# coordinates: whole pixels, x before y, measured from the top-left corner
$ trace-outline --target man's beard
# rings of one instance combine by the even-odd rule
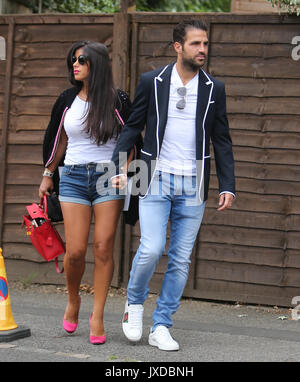
[[[189,71],[195,72],[199,70],[202,66],[204,66],[205,61],[202,63],[201,64],[196,62],[192,59],[187,59],[183,57],[182,58],[182,63],[185,68]]]

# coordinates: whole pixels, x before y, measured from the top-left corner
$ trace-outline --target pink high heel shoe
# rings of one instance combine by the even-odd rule
[[[63,318],[63,327],[66,332],[70,334],[74,333],[76,330],[78,326],[78,323],[72,323],[68,321]],[[81,298],[80,300],[80,305],[81,303]]]
[[[106,335],[100,336],[91,336],[90,334],[90,343],[91,343],[95,345],[104,344],[106,341]],[[89,319],[89,324],[91,328],[91,322],[92,314],[93,314],[92,312]]]
[[[78,326],[78,323],[71,323],[64,319],[63,320],[63,326],[64,330],[70,334],[75,332]]]

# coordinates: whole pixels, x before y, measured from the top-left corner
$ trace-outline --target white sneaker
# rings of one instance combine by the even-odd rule
[[[156,327],[156,329],[151,333],[150,331],[149,338],[149,344],[157,347],[161,350],[172,351],[179,350],[179,345],[172,337],[167,327],[160,325]]]
[[[142,336],[143,322],[143,315],[144,309],[143,305],[139,304],[132,304],[128,305],[128,301],[126,301],[124,314],[122,321],[122,328],[125,335],[130,341],[136,342],[140,340]]]

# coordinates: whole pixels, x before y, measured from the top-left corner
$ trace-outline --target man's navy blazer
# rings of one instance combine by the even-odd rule
[[[196,113],[196,154],[197,166],[202,168],[197,168],[199,196],[201,187],[204,193],[200,200],[207,200],[210,174],[210,142],[212,142],[219,186],[219,193],[229,192],[235,195],[234,161],[231,140],[226,112],[226,97],[224,84],[200,69],[199,72],[198,97]],[[167,121],[169,100],[170,84],[173,63],[164,67],[141,75],[132,105],[130,115],[119,137],[112,159],[118,170],[122,165],[119,161],[119,152],[129,153],[136,138],[146,126],[144,137],[144,144],[139,157],[147,163],[147,183],[146,192],[141,192],[141,196],[146,195],[155,169],[155,165],[161,149]]]

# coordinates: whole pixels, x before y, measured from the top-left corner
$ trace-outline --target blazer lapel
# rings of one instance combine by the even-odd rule
[[[155,78],[157,89],[157,101],[159,117],[159,132],[158,130],[160,146],[161,147],[167,121],[169,101],[170,87],[170,81],[171,77],[172,69],[175,63],[169,65],[163,73],[159,76]]]
[[[202,149],[203,139],[205,139],[205,135],[204,131],[205,127],[205,123],[211,97],[211,91],[213,83],[204,73],[200,68],[199,74],[198,91],[198,98],[196,114],[196,151],[197,159],[202,159]]]

